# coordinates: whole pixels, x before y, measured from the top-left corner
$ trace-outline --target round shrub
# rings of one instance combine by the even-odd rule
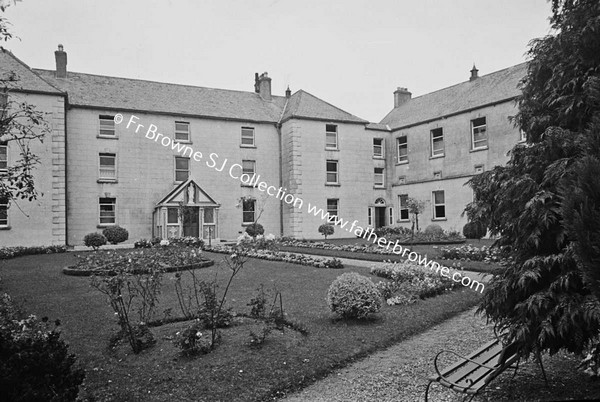
[[[107,241],[106,237],[102,234],[98,233],[88,233],[84,238],[84,242],[85,246],[90,247],[91,247],[95,250],[96,250],[103,245],[104,245],[108,242]]]
[[[478,222],[469,222],[463,226],[463,235],[468,239],[481,239],[487,233],[487,228],[482,224]]]
[[[320,234],[322,234],[326,239],[328,238],[326,237],[334,234],[334,229],[333,225],[327,224],[323,224],[319,226],[318,230]]]
[[[350,273],[344,273],[335,279],[329,288],[327,296],[327,300],[330,310],[346,318],[366,318],[369,314],[378,312],[381,307],[381,296],[375,284],[368,278],[357,273],[354,272]]]
[[[253,223],[246,228],[246,233],[250,236],[254,238],[259,235],[263,235],[264,233],[264,229],[262,225],[258,223]]]
[[[439,225],[435,224],[430,224],[424,229],[425,234],[442,237],[444,233],[443,229]]]
[[[129,235],[127,230],[119,226],[111,226],[103,230],[103,234],[106,238],[109,243],[113,244],[117,244],[123,242],[127,240]]]

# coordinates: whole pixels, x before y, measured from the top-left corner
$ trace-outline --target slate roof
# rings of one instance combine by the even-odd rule
[[[369,122],[342,110],[326,102],[303,90],[299,90],[290,97],[283,113],[281,122],[294,118],[300,118],[329,121],[334,121],[364,124],[368,124]]]
[[[472,81],[465,82],[411,99],[393,109],[382,119],[381,124],[388,124],[392,130],[420,123],[501,101],[511,100],[521,92],[516,88],[520,80],[526,75],[527,63],[523,63],[505,69],[482,76]]]
[[[93,107],[117,110],[146,111],[151,112],[247,121],[276,123],[294,117],[333,121],[353,122],[366,124],[366,121],[341,110],[302,90],[298,91],[288,99],[280,96],[273,96],[271,101],[264,101],[258,93],[201,87],[124,78],[69,72],[66,79],[56,78],[53,70],[33,69],[39,75],[52,84],[68,93],[70,105],[84,107]]]
[[[18,90],[30,92],[55,94],[60,95],[64,95],[63,93],[42,79],[25,64],[21,61],[8,50],[0,48],[0,80],[5,82],[10,79],[12,72],[16,74],[15,81],[4,85],[6,85],[13,90]]]

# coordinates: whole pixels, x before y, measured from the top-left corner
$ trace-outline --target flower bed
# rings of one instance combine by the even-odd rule
[[[487,263],[496,262],[502,262],[506,260],[501,254],[501,249],[497,247],[489,247],[483,246],[480,248],[469,245],[462,245],[464,246],[448,248],[446,247],[441,248],[441,259],[446,260],[475,261],[482,261]]]
[[[318,268],[343,268],[343,264],[340,260],[335,258],[329,259],[320,258],[291,253],[268,250],[262,250],[249,250],[240,254],[253,258],[257,258],[274,261],[282,261],[297,264],[317,267]],[[205,246],[203,250],[218,253],[227,254],[240,253],[240,251],[230,246],[217,245],[213,246]]]
[[[53,245],[51,246],[42,246],[24,247],[20,246],[14,247],[0,247],[0,259],[9,259],[14,258],[19,256],[40,254],[63,253],[67,251],[67,247],[64,245]]]
[[[76,265],[64,268],[62,273],[78,276],[101,275],[114,275],[120,272],[135,274],[158,270],[165,272],[170,272],[205,267],[213,265],[214,261],[204,258],[200,249],[188,247],[158,247],[160,248],[143,249],[139,251],[133,251],[122,253],[107,251],[100,251],[85,255],[75,255],[78,260]]]
[[[398,226],[385,226],[375,230],[375,234],[380,238],[384,238],[389,242],[393,242],[398,241],[399,244],[408,244],[412,245],[427,244],[460,244],[466,241],[464,237],[459,232],[453,231],[438,232],[417,231],[413,233],[410,229]]]
[[[300,240],[292,239],[287,239],[279,242],[279,245],[286,247],[299,247],[306,248],[323,249],[339,251],[344,251],[361,253],[380,254],[388,255],[393,254],[392,250],[386,249],[386,248],[368,244],[369,245],[335,245],[335,244],[317,241]]]
[[[459,286],[459,284],[446,277],[431,272],[408,261],[401,263],[388,263],[372,267],[371,274],[391,280],[388,282],[378,282],[377,286],[382,296],[389,305],[395,305],[410,304],[422,299],[436,296]]]

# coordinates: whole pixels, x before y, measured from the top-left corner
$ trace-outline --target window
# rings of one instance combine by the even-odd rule
[[[189,158],[179,157],[175,157],[175,181],[182,182],[188,179],[189,175]]]
[[[393,225],[394,223],[393,212],[393,208],[391,207],[389,207],[389,215],[388,213],[389,219],[389,225]]]
[[[519,142],[523,142],[527,141],[527,136],[525,131],[521,129],[519,131]]]
[[[243,219],[242,223],[245,224],[250,224],[254,223],[255,219],[255,205],[256,201],[251,199],[245,199],[242,206],[243,208]]]
[[[254,147],[255,145],[255,137],[254,128],[250,127],[242,127],[241,132],[241,146],[244,147]]]
[[[206,224],[215,224],[215,219],[214,208],[205,208],[204,210],[204,214],[203,223]]]
[[[8,225],[8,199],[6,198],[0,198],[0,227],[7,227]]]
[[[368,225],[371,226],[372,226],[372,218],[373,212],[372,214],[372,209],[370,206],[368,209]]]
[[[108,153],[99,153],[99,179],[104,180],[116,180],[117,177],[116,172],[116,154]]]
[[[6,142],[0,142],[0,172],[3,172],[7,171],[8,167],[8,143]]]
[[[408,162],[408,153],[407,136],[400,136],[402,137],[398,137],[397,141],[398,149],[398,163]]]
[[[484,165],[475,165],[475,174],[479,174],[484,172]]]
[[[176,120],[175,125],[175,139],[176,141],[187,142],[191,141],[190,136],[190,126],[189,122],[177,122]]]
[[[327,199],[327,211],[329,215],[328,222],[336,222],[336,218],[338,217],[339,200],[337,199]]]
[[[329,184],[338,184],[339,177],[338,176],[338,161],[334,160],[327,160],[326,165],[326,183]]]
[[[114,116],[108,115],[99,115],[99,136],[115,137],[115,127]]]
[[[445,210],[445,196],[444,191],[433,191],[433,219],[446,219]]]
[[[243,160],[242,163],[242,173],[250,176],[254,175],[255,171],[255,166],[256,162],[253,160]]]
[[[100,198],[99,201],[100,212],[99,217],[99,223],[102,225],[114,225],[116,222],[116,198]]]
[[[384,156],[384,144],[383,139],[379,138],[374,138],[373,141],[373,156],[376,158],[383,158]]]
[[[398,196],[399,208],[399,220],[402,221],[408,221],[409,219],[408,199],[408,195],[407,194],[403,194]]]
[[[384,168],[374,168],[374,185],[377,187],[383,187],[385,183],[384,180]]]
[[[338,149],[338,140],[337,125],[330,124],[326,124],[326,149]]]
[[[431,131],[431,157],[440,156],[444,156],[444,147],[443,128],[437,128],[432,130]]]
[[[486,127],[486,117],[482,117],[472,120],[471,119],[472,142],[472,150],[488,148],[488,141]]]
[[[169,207],[168,209],[167,207],[167,224],[173,224],[177,225],[179,222],[179,217],[178,208],[173,207]]]

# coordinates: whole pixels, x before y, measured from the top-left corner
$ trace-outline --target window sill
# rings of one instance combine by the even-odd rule
[[[247,227],[253,225],[254,223],[255,222],[251,222],[247,223],[242,223],[243,228],[244,227]]]
[[[118,138],[115,134],[115,136],[97,135],[96,138],[101,139],[105,139],[118,140]]]
[[[373,155],[373,159],[384,160],[385,160],[385,156],[379,156]]]
[[[409,163],[408,159],[407,161],[402,161],[396,162],[396,166],[400,165],[404,165]]]
[[[480,151],[484,151],[489,149],[488,146],[484,146],[486,147],[483,147],[472,149],[469,151],[471,153]]]
[[[7,226],[0,226],[0,231],[3,230],[11,230],[11,226],[9,225]]]
[[[331,148],[325,147],[325,151],[332,151],[339,152],[339,148]]]
[[[241,148],[245,148],[254,149],[258,148],[254,145],[245,145],[241,144],[240,147]]]
[[[447,221],[447,218],[432,218],[431,221]]]
[[[385,189],[385,186],[378,185],[374,185],[373,188],[374,189]]]
[[[325,186],[335,187],[339,187],[342,185],[339,183],[327,183],[326,181]]]
[[[118,180],[116,179],[99,179],[98,178],[97,183],[118,183]]]
[[[98,223],[97,228],[102,229],[109,227],[111,227],[117,225],[116,222],[115,223],[107,224],[99,224]]]
[[[400,219],[395,222],[397,223],[409,223],[411,222],[410,219],[402,220]]]
[[[429,158],[430,160],[435,159],[437,159],[445,157],[445,154],[441,154],[441,155],[430,156]]]
[[[194,143],[190,140],[179,140],[175,139],[174,141],[175,143],[188,144],[192,144]]]

